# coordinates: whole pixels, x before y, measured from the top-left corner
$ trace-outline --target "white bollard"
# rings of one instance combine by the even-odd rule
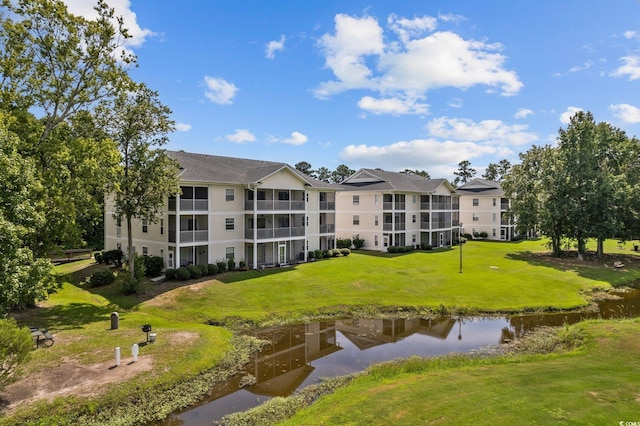
[[[120,366],[121,362],[121,356],[120,347],[116,347],[115,350],[115,352],[116,366]]]
[[[139,345],[137,344],[133,344],[131,348],[131,350],[133,358],[133,362],[137,362],[139,350]]]

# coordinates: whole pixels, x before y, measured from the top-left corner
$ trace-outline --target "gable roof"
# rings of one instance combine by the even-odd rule
[[[182,151],[166,151],[167,155],[178,162],[181,169],[180,178],[187,181],[230,184],[256,184],[281,170],[286,169],[306,184],[316,188],[339,189],[335,186],[310,177],[285,163],[268,161],[219,156],[204,154],[190,153]]]
[[[398,172],[390,172],[379,169],[361,169],[346,179],[341,184],[344,190],[366,190],[393,191],[431,193],[436,191],[440,186],[444,185],[452,192],[456,191],[446,179],[426,179],[418,175]]]
[[[462,195],[471,194],[493,196],[504,196],[504,192],[499,182],[484,179],[476,178],[462,185],[455,190]]]

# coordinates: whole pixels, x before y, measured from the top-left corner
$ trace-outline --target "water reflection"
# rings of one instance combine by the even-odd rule
[[[570,313],[527,315],[516,315],[499,318],[472,317],[468,318],[362,319],[348,319],[287,326],[253,331],[253,335],[270,343],[246,367],[246,371],[212,390],[210,397],[198,406],[173,416],[161,425],[207,425],[227,414],[251,408],[275,396],[289,396],[296,390],[325,377],[339,376],[362,370],[373,364],[392,359],[413,356],[433,356],[456,352],[467,353],[488,346],[511,341],[540,326],[560,326],[566,323],[573,323],[589,318],[605,318],[638,316],[640,304],[640,289],[625,294],[624,299],[601,302],[599,310],[591,313]],[[253,384],[246,386],[247,378],[255,380]]]

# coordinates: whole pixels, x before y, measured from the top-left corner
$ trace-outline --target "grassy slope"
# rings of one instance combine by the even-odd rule
[[[197,321],[208,319],[220,320],[231,315],[246,319],[261,320],[275,316],[295,316],[305,313],[335,310],[344,305],[362,305],[427,307],[436,308],[440,305],[490,311],[503,311],[556,308],[561,309],[575,308],[587,303],[579,292],[597,287],[608,287],[634,281],[640,279],[640,270],[628,268],[617,270],[599,263],[586,263],[577,267],[561,264],[546,264],[532,253],[545,250],[540,240],[516,243],[472,242],[465,244],[463,250],[463,273],[459,273],[459,253],[456,249],[426,252],[422,251],[393,256],[358,253],[346,257],[299,265],[295,267],[262,272],[251,271],[226,275],[195,291],[185,288],[175,290],[171,295],[173,302],[182,307],[178,310],[167,311],[156,303],[141,306],[142,311],[169,319],[192,318]],[[632,255],[628,249],[625,254]]]
[[[454,366],[447,363],[428,363],[424,371],[372,374],[358,378],[348,386],[320,400],[291,419],[286,424],[394,425],[435,424],[572,424],[581,425],[617,424],[622,421],[636,421],[640,406],[640,343],[637,338],[640,321],[628,321],[579,324],[592,339],[586,349],[563,355],[555,355],[512,360],[508,359],[472,360]]]

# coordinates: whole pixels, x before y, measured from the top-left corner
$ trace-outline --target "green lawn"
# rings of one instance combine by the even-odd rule
[[[372,305],[386,307],[437,308],[441,306],[488,312],[497,311],[568,309],[583,306],[587,302],[582,292],[598,287],[608,288],[640,280],[640,262],[636,270],[631,260],[625,260],[627,267],[619,270],[611,267],[612,261],[586,261],[582,264],[576,264],[575,259],[566,259],[562,262],[548,262],[538,254],[546,249],[540,240],[514,243],[486,242],[469,242],[463,246],[463,273],[459,272],[459,252],[457,248],[431,251],[420,251],[399,255],[384,255],[362,252],[347,256],[262,272],[252,271],[228,274],[201,287],[196,291],[187,287],[175,290],[170,294],[174,304],[181,308],[168,311],[159,303],[141,304],[140,310],[156,316],[171,319],[198,321],[209,319],[219,321],[230,316],[259,321],[274,317],[298,317],[308,313],[341,311],[347,305],[354,307]],[[618,255],[640,260],[632,250],[611,249]]]
[[[640,344],[637,338],[640,328],[640,321],[626,321],[580,323],[577,328],[587,335],[589,342],[585,348],[567,354],[516,358],[504,358],[483,360],[471,359],[444,361],[423,360],[407,362],[407,367],[392,369],[381,367],[373,367],[370,374],[358,377],[347,386],[323,398],[284,423],[288,425],[324,424],[329,425],[413,425],[417,424],[456,425],[470,424],[485,425],[533,424],[538,425],[616,425],[622,422],[637,422],[640,411]]]
[[[158,335],[157,343],[141,347],[141,356],[153,356],[153,369],[129,383],[105,387],[109,392],[108,404],[115,406],[130,393],[159,392],[175,383],[183,383],[189,393],[189,382],[183,382],[217,365],[232,347],[232,333],[225,328],[205,324],[235,320],[259,322],[303,320],[314,315],[376,312],[383,308],[424,310],[460,309],[465,311],[488,312],[528,310],[567,309],[586,305],[589,290],[633,283],[640,279],[640,258],[630,245],[620,250],[613,241],[607,243],[608,258],[578,262],[573,259],[550,260],[539,254],[547,250],[541,241],[509,243],[471,241],[463,246],[463,272],[459,274],[460,248],[425,251],[394,255],[365,252],[278,269],[225,273],[208,280],[149,284],[149,293],[141,296],[122,296],[117,284],[90,290],[77,283],[100,266],[89,260],[56,267],[63,287],[37,308],[17,315],[19,324],[51,329],[56,339],[55,345],[45,350],[36,350],[26,367],[33,374],[39,374],[65,361],[73,360],[85,366],[113,360],[113,349],[119,345],[127,355],[131,344],[145,340],[140,325],[149,323]],[[72,407],[94,410],[97,402],[62,400],[33,409],[33,417],[68,411]],[[111,312],[119,312],[120,326],[118,330],[109,330]],[[623,260],[626,266],[620,270],[612,267],[614,260]]]

